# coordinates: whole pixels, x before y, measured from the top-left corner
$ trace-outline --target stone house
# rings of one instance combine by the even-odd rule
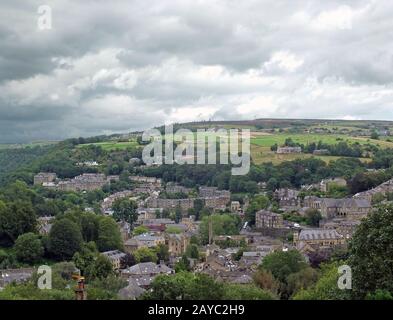
[[[300,251],[302,252],[315,250],[319,250],[323,248],[327,248],[331,249],[337,246],[346,244],[346,239],[335,230],[333,229],[305,229],[300,231],[300,233],[294,233],[293,242],[294,246]]]
[[[121,259],[125,257],[126,255],[126,254],[118,250],[114,250],[110,251],[102,252],[101,254],[105,256],[109,259],[112,264],[113,270],[117,271],[118,270],[121,268]]]
[[[279,154],[294,154],[301,153],[302,151],[301,147],[289,147],[285,146],[287,147],[278,147],[276,153]]]
[[[192,190],[191,188],[183,187],[185,186],[178,185],[174,183],[170,183],[169,181],[166,186],[165,191],[170,194],[181,193],[189,194]]]
[[[283,218],[281,214],[279,214],[265,210],[261,210],[257,212],[256,213],[255,224],[256,228],[260,229],[265,228],[282,228],[284,227],[283,222]]]
[[[165,243],[168,247],[169,253],[173,256],[180,256],[185,252],[187,248],[190,243],[190,237],[188,237],[186,233],[182,233],[178,234],[166,234],[165,239]]]
[[[165,239],[163,236],[150,234],[151,233],[146,233],[139,235],[127,240],[124,244],[125,251],[131,253],[140,248],[145,247],[149,248],[158,246],[160,244],[165,244]]]
[[[293,189],[285,188],[280,188],[282,189],[277,189],[274,193],[274,198],[278,201],[281,208],[285,208],[289,210],[295,210],[300,207],[299,191]]]
[[[151,262],[146,262],[144,263],[140,263],[123,270],[122,269],[121,276],[124,278],[129,279],[129,281],[135,281],[138,285],[140,287],[147,289],[155,277],[160,274],[165,274],[169,275],[175,273],[175,271],[167,266],[162,262],[158,264]]]
[[[100,189],[106,184],[112,182],[110,181],[115,181],[119,180],[119,176],[110,176],[106,177],[104,174],[94,173],[84,173],[84,174],[77,176],[70,180],[63,180],[58,183],[56,187],[60,190],[65,191],[91,191],[95,190]]]
[[[0,290],[9,284],[14,283],[22,283],[28,281],[32,276],[35,269],[31,268],[22,268],[18,269],[0,269]]]
[[[43,217],[39,217],[37,220],[38,230],[39,234],[44,235],[50,234],[49,233],[50,231],[52,226],[52,222],[54,218],[55,217],[50,216],[47,216]]]
[[[241,206],[239,201],[232,201],[231,204],[231,212],[235,213],[239,213],[241,210]]]
[[[389,193],[393,193],[393,179],[391,179],[374,188],[364,192],[359,193],[354,196],[354,198],[359,199],[365,199],[369,201],[370,202],[372,202],[374,196],[381,194],[385,196]]]
[[[324,229],[333,229],[335,230],[341,235],[345,238],[348,239],[352,238],[353,235],[356,230],[356,228],[360,225],[361,221],[359,220],[350,220],[344,219],[336,218],[332,220],[322,221],[320,223],[320,227]]]
[[[57,178],[57,177],[56,173],[40,172],[34,176],[34,185],[42,185],[45,183],[47,184],[55,182],[55,181]]]
[[[371,203],[366,199],[358,199],[354,198],[342,199],[338,199],[324,198],[321,202],[321,209],[320,209],[322,217],[326,219],[331,219],[337,217],[342,217],[350,219],[360,219],[368,215],[372,208]]]
[[[321,208],[321,204],[323,199],[315,196],[306,196],[303,201],[303,207],[307,208],[320,210]]]

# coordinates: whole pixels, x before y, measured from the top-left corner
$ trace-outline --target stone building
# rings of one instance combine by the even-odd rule
[[[321,209],[320,209],[322,217],[326,219],[331,219],[337,217],[341,217],[349,219],[360,219],[368,215],[372,208],[371,203],[366,199],[357,199],[353,198],[343,199],[338,199],[324,198],[321,202]]]
[[[360,225],[361,221],[357,220],[350,220],[344,219],[336,218],[332,220],[322,221],[320,223],[320,227],[324,229],[333,229],[335,230],[341,235],[345,238],[348,239],[352,238],[353,235],[359,225]]]
[[[172,209],[175,210],[178,206],[183,212],[187,212],[188,210],[189,209],[194,207],[194,199],[190,198],[182,199],[167,199],[161,198],[154,196],[152,196],[147,199],[146,203],[147,207],[154,208]]]
[[[197,199],[201,199],[206,207],[214,209],[220,209],[225,208],[230,201],[230,194],[228,190],[228,193],[223,193],[220,195],[210,197],[196,198],[172,199],[161,198],[154,196],[149,197],[146,201],[146,206],[152,208],[161,208],[165,209],[174,210],[179,207],[183,213],[187,213],[188,209],[194,208],[194,201]]]
[[[101,254],[105,256],[109,259],[112,264],[113,270],[119,270],[121,267],[121,259],[125,257],[126,255],[126,254],[118,250],[114,250],[110,251],[102,252]]]
[[[34,185],[42,185],[45,183],[54,183],[57,178],[57,177],[56,173],[41,172],[34,176]]]
[[[26,282],[31,279],[32,276],[35,270],[36,269],[30,268],[22,268],[18,269],[0,269],[0,290],[2,289],[6,286],[12,283],[17,283],[17,284]]]
[[[77,176],[70,180],[66,180],[60,181],[57,185],[57,189],[64,191],[91,191],[95,190],[100,189],[106,184],[112,182],[110,181],[115,181],[119,180],[119,176],[110,176],[106,177],[104,174],[94,173],[84,173],[84,174]]]
[[[54,217],[50,216],[45,216],[43,217],[39,217],[37,220],[37,226],[39,234],[44,235],[48,235],[50,231],[53,224]]]
[[[264,210],[259,210],[261,211],[256,212],[255,226],[259,229],[266,228],[282,228],[284,227],[283,222],[283,218],[281,214],[279,214],[272,212]]]
[[[229,196],[226,194],[222,194],[224,195],[211,197],[202,198],[203,202],[204,200],[204,205],[209,208],[216,209],[225,209],[227,204],[230,202],[230,194]]]
[[[231,212],[235,213],[239,213],[241,210],[241,205],[239,201],[232,201],[231,204]]]
[[[303,201],[303,206],[306,208],[315,209],[320,210],[321,208],[321,204],[323,199],[315,196],[306,196]]]
[[[129,280],[129,282],[134,281],[140,288],[148,289],[151,283],[157,275],[162,274],[170,275],[175,273],[175,271],[167,266],[162,262],[158,264],[151,262],[147,262],[143,263],[139,263],[124,270],[122,270],[121,275],[124,278]]]
[[[274,197],[279,203],[280,207],[289,210],[296,210],[300,205],[300,201],[299,196],[298,198],[300,192],[296,190],[287,188],[280,188],[282,189],[277,189],[274,193]]]
[[[124,245],[126,251],[130,253],[140,248],[145,247],[149,248],[158,246],[160,244],[165,244],[165,239],[164,237],[160,235],[156,235],[148,233],[144,233],[144,234],[139,235],[132,238],[126,241]]]
[[[339,234],[336,230],[332,229],[305,229],[300,231],[300,233],[294,233],[293,242],[294,246],[300,251],[303,252],[316,251],[322,249],[331,249],[337,246],[344,245],[346,242],[345,237]]]
[[[276,153],[279,154],[292,154],[301,153],[302,151],[301,147],[278,147]]]
[[[130,176],[129,179],[134,182],[141,183],[148,183],[156,186],[157,187],[161,187],[161,179],[159,179],[154,177],[138,176]]]
[[[130,190],[125,190],[113,194],[104,199],[101,204],[101,210],[102,212],[106,212],[112,208],[114,202],[119,199],[126,198],[130,198],[134,196],[134,192]]]
[[[381,194],[385,196],[390,193],[393,193],[393,179],[391,179],[374,188],[364,192],[359,193],[354,196],[354,198],[359,199],[365,199],[371,202],[376,195]]]
[[[200,198],[217,197],[230,197],[230,191],[226,190],[218,190],[218,188],[216,187],[210,187],[203,186],[199,187],[199,196]]]
[[[193,189],[189,188],[173,183],[168,182],[166,186],[165,191],[170,194],[180,193],[184,193],[187,194],[191,192],[192,190]]]
[[[167,234],[165,237],[165,242],[168,247],[169,253],[173,256],[180,256],[185,252],[187,248],[190,243],[190,237],[188,237],[186,233],[182,233],[178,234]]]

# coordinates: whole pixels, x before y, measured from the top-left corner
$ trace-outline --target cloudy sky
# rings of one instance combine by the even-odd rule
[[[0,142],[16,142],[63,138],[139,130],[165,123],[213,119],[218,120],[249,119],[268,117],[291,118],[393,119],[393,2],[369,0],[328,1],[266,0],[253,1],[221,0],[122,1],[92,0],[0,0]],[[44,4],[49,5],[52,10],[52,29],[41,30],[39,7]]]

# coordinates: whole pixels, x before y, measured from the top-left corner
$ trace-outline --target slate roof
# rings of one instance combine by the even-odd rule
[[[140,263],[133,266],[123,271],[123,273],[128,274],[143,275],[156,274],[165,273],[169,274],[174,272],[175,271],[164,264],[156,264],[152,262],[146,262],[144,263]]]
[[[299,236],[299,240],[305,240],[303,241],[312,240],[332,240],[341,239],[342,237],[336,230],[328,229],[305,229],[300,232]]]
[[[119,290],[118,294],[121,299],[134,300],[136,299],[143,294],[146,290],[140,287],[133,282],[132,282],[127,286]]]

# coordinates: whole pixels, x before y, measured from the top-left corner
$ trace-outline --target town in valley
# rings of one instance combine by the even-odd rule
[[[393,229],[393,138],[390,133],[393,128],[393,123],[372,121],[283,120],[262,119],[242,122],[201,122],[178,124],[194,131],[199,128],[249,128],[251,132],[251,168],[246,176],[231,175],[231,165],[144,164],[141,155],[144,144],[140,132],[87,138],[78,138],[34,146],[5,146],[0,151],[0,161],[10,163],[6,171],[0,171],[0,299],[107,299],[204,300],[347,299],[389,297],[391,281],[383,281],[384,275],[374,273],[389,246],[388,232]],[[52,269],[51,290],[37,288],[38,267],[46,265]],[[344,265],[352,269],[352,290],[338,288],[339,268]]]

